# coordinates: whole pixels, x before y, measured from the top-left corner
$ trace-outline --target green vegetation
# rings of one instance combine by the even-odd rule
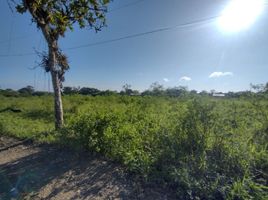
[[[67,30],[73,30],[78,27],[81,29],[87,28],[93,29],[97,32],[101,30],[106,24],[106,17],[107,7],[110,1],[111,0],[74,0],[76,1],[58,0],[47,1],[45,0],[30,0],[32,1],[24,0],[7,0],[10,6],[14,5],[18,13],[23,14],[28,13],[31,17],[31,22],[34,23],[41,32],[44,37],[48,48],[46,52],[38,53],[41,58],[39,65],[41,67],[47,72],[51,74],[54,96],[55,129],[61,129],[64,125],[64,117],[61,93],[62,85],[65,79],[64,76],[66,71],[69,70],[69,65],[67,57],[58,46],[59,39],[64,37]],[[27,94],[30,88],[26,88],[22,92]]]
[[[94,152],[99,152],[112,159],[118,161],[126,166],[129,171],[138,174],[147,181],[151,181],[174,189],[180,199],[268,199],[268,103],[266,95],[255,95],[250,97],[230,98],[216,98],[194,94],[177,97],[157,96],[131,96],[123,95],[97,96],[69,95],[62,97],[66,115],[66,123],[65,128],[58,132],[53,131],[53,97],[48,95],[42,96],[14,97],[0,96],[0,133],[23,138],[33,138],[40,141],[60,143],[73,146],[86,148]]]

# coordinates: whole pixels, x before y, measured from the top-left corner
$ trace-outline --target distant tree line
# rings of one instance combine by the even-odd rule
[[[87,95],[95,96],[102,95],[102,96],[109,95],[113,95],[118,93],[117,91],[105,90],[103,91],[95,88],[87,87],[78,88],[76,87],[71,87],[67,86],[69,87],[64,87],[63,90],[63,94],[66,95],[72,95],[76,94]]]
[[[264,84],[250,84],[251,90],[246,91],[232,92],[223,93],[212,90],[209,92],[204,90],[198,93],[196,90],[188,90],[188,88],[184,86],[179,86],[175,87],[167,88],[157,82],[151,84],[150,88],[142,92],[135,90],[131,89],[131,85],[127,84],[123,85],[121,92],[109,90],[100,90],[95,88],[89,87],[71,87],[69,86],[63,87],[62,92],[63,95],[74,95],[78,94],[82,95],[99,96],[118,95],[139,96],[159,96],[178,97],[201,96],[213,96],[213,94],[221,94],[226,98],[230,98],[249,97],[258,95],[268,95],[268,83]],[[0,89],[0,95],[8,97],[32,96],[36,96],[53,95],[49,92],[39,91],[35,91],[34,86],[27,86],[18,90],[8,89]]]
[[[48,92],[42,91],[35,91],[34,87],[32,86],[28,86],[24,87],[18,90],[8,89],[0,89],[0,95],[2,95],[8,97],[16,97],[25,96],[23,97],[32,96],[38,96],[51,95],[53,94]]]

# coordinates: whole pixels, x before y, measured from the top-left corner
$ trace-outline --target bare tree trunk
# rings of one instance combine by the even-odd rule
[[[63,116],[63,108],[61,94],[61,81],[59,77],[59,71],[57,70],[56,63],[56,55],[57,43],[55,42],[52,43],[54,44],[49,45],[49,66],[51,74],[53,87],[54,93],[54,105],[55,123],[55,129],[59,129],[63,127],[64,123]]]
[[[54,104],[55,124],[55,128],[58,129],[62,128],[64,124],[63,115],[63,110],[61,94],[61,89],[58,74],[59,73],[51,71],[52,82],[54,91]]]
[[[59,74],[60,69],[59,71],[57,64],[57,60],[56,55],[58,50],[57,39],[58,37],[54,35],[52,30],[42,17],[40,20],[40,17],[36,15],[36,11],[32,7],[28,7],[29,10],[32,16],[36,19],[38,27],[40,27],[45,38],[47,42],[49,51],[48,60],[48,64],[49,70],[51,74],[54,93],[54,104],[55,124],[55,129],[59,129],[63,127],[64,123],[63,116],[63,108],[61,94],[61,80]],[[27,6],[27,1],[26,4]]]

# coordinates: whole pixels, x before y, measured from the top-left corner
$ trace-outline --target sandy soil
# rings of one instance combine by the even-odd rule
[[[173,199],[171,193],[155,187],[145,186],[138,182],[133,180],[133,176],[128,175],[120,166],[99,156],[95,156],[86,152],[79,152],[51,145],[36,144],[28,141],[20,144],[18,140],[11,138],[1,136],[0,141],[0,199],[42,199],[46,200],[50,199],[65,200],[88,199],[92,200],[133,199],[147,199],[158,200]],[[6,147],[13,146],[10,148]]]

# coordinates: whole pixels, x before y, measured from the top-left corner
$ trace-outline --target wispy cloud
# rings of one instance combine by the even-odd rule
[[[167,78],[163,78],[163,81],[167,82],[171,81]]]
[[[214,72],[210,74],[209,77],[210,78],[216,78],[224,76],[233,76],[233,73],[231,72]]]
[[[179,79],[182,81],[191,81],[192,79],[190,77],[184,76]]]

